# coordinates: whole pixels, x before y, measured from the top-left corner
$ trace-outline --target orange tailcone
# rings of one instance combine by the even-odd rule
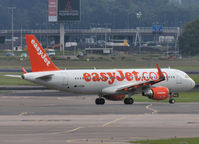
[[[34,35],[26,35],[25,38],[26,36],[26,41],[28,49],[30,61],[32,69],[32,72],[36,72],[49,71],[55,71],[60,70],[60,69],[56,67],[44,50],[41,46],[37,39],[36,39]]]

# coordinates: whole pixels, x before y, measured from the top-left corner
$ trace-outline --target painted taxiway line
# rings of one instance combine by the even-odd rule
[[[148,111],[149,110],[153,112],[151,113],[154,114],[158,113],[158,111],[150,107],[154,104],[151,104],[145,107]]]
[[[28,112],[23,112],[19,114],[19,116],[23,116],[28,114]]]
[[[102,127],[106,127],[119,121],[125,119],[125,117],[121,117],[119,118],[118,118],[109,122],[105,123]]]
[[[22,113],[18,114],[18,116],[22,116],[34,114],[34,112],[20,112]]]
[[[68,133],[72,133],[78,131],[80,129],[85,128],[83,127],[79,127],[69,130],[57,132],[53,132],[52,134],[59,134]]]
[[[83,128],[84,127],[77,127],[77,128],[70,130],[66,131],[67,133],[71,133]]]

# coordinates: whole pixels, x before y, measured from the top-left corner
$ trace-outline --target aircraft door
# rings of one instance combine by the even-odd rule
[[[64,89],[68,89],[69,88],[68,77],[65,75],[63,78],[62,82],[63,84],[62,85]]]

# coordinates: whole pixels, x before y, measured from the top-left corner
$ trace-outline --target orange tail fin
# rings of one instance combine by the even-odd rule
[[[56,67],[44,50],[41,46],[37,39],[36,39],[34,35],[26,35],[25,38],[26,36],[26,41],[28,49],[29,56],[32,69],[32,72],[50,71],[53,71],[60,70],[60,69]]]

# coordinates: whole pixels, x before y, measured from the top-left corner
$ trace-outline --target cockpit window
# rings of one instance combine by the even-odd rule
[[[185,78],[191,78],[186,74],[185,74]]]

